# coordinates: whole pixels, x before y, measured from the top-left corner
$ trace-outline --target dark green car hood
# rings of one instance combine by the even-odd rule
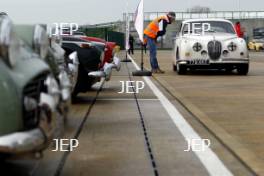
[[[50,71],[49,67],[41,60],[37,56],[30,53],[26,49],[22,49],[21,53],[21,57],[16,58],[16,63],[12,69],[6,65],[2,58],[0,58],[0,118],[0,135],[6,134],[23,130],[23,104],[22,106],[23,98],[23,90],[26,85],[32,80],[41,74],[45,73],[49,73]]]

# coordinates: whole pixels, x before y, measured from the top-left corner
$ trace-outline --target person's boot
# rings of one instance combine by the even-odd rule
[[[158,71],[156,73],[160,74],[164,74],[166,72],[164,71],[159,68],[155,71]]]

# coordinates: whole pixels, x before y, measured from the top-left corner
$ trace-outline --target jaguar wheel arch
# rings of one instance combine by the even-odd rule
[[[241,65],[237,67],[237,71],[239,75],[247,75],[249,71],[249,64],[245,64]]]
[[[173,71],[177,71],[177,60],[179,60],[179,49],[177,46],[176,52],[176,56],[175,60],[176,59],[174,64],[173,62]],[[176,66],[175,64],[176,62]]]

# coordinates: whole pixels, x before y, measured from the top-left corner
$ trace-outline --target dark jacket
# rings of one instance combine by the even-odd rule
[[[129,38],[129,43],[132,44],[134,43],[134,37],[130,35]]]

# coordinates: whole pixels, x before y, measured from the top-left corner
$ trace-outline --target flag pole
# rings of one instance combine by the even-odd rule
[[[140,0],[140,2],[137,9],[136,14],[135,23],[135,27],[139,35],[139,37],[142,43],[141,44],[141,69],[133,72],[132,73],[133,76],[152,76],[152,72],[149,71],[144,69],[144,56],[143,51],[144,33],[144,0]]]
[[[122,60],[122,62],[131,62],[130,58],[129,60],[128,58],[129,40],[130,26],[129,16],[128,11],[128,1],[126,7],[127,8],[126,17],[126,29],[125,44],[125,51],[126,49],[125,59]]]
[[[143,43],[141,46],[141,71],[145,70],[144,69],[144,62],[143,57],[144,59],[143,48]]]

